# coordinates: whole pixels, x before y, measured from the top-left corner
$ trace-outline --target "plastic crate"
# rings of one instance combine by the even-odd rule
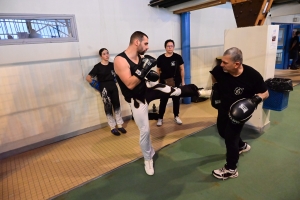
[[[263,103],[263,108],[266,109],[278,111],[280,111],[286,108],[287,108],[288,104],[289,94],[289,92],[279,92],[269,89],[269,96]]]

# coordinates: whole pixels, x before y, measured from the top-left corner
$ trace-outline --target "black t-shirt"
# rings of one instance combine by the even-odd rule
[[[116,73],[116,77],[120,87],[122,93],[126,101],[129,103],[131,102],[131,98],[137,99],[141,101],[141,102],[145,102],[146,86],[146,84],[144,80],[141,81],[134,89],[130,90],[122,81]],[[129,59],[125,52],[123,52],[117,55],[126,59],[130,67],[131,75],[133,75],[141,62],[141,58],[139,55],[139,64],[136,64]]]
[[[299,51],[299,36],[294,36],[292,39],[291,43],[291,47],[295,41],[296,43],[292,49],[290,50],[293,51]]]
[[[160,68],[161,72],[160,77],[160,79],[165,79],[169,78],[174,77],[176,81],[180,81],[181,83],[180,65],[184,64],[184,62],[182,58],[179,54],[173,53],[174,54],[170,57],[166,57],[165,54],[160,55],[157,60],[157,68]]]
[[[90,71],[89,75],[93,77],[96,77],[99,82],[103,82],[114,81],[115,73],[114,69],[113,64],[112,62],[109,62],[108,65],[104,65],[100,63],[96,64],[92,70]]]
[[[256,93],[263,93],[267,91],[267,87],[260,73],[251,67],[243,64],[243,70],[242,74],[237,77],[235,77],[228,73],[224,72],[222,66],[217,66],[210,72],[214,77],[218,83],[219,91],[221,99],[221,104],[222,108],[228,110],[233,103],[238,100],[244,98],[249,98],[253,97]]]

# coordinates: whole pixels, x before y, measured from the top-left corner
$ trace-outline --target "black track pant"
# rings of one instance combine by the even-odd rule
[[[158,118],[162,120],[165,113],[167,103],[169,99],[168,97],[166,98],[162,98],[160,99],[159,112]],[[173,111],[174,117],[179,116],[180,102],[180,97],[176,96],[174,96],[173,98],[172,96],[173,106]],[[177,83],[176,81],[175,86],[178,87],[179,87],[180,83]]]
[[[221,108],[218,109],[217,125],[218,131],[220,136],[225,139],[226,149],[227,150],[226,155],[227,167],[230,169],[236,169],[239,158],[239,149],[245,145],[245,144],[240,137],[242,129],[244,125],[245,124],[233,124],[229,118],[228,113],[229,112]]]
[[[297,62],[299,57],[299,55],[298,51],[295,51],[295,50],[291,52],[291,57],[292,55],[293,59],[291,66],[292,69],[296,69]]]
[[[101,83],[100,88],[100,92],[104,106],[104,108],[108,122],[109,126],[112,128],[113,128],[117,125],[115,124],[121,125],[124,123],[121,115],[121,111],[119,98],[118,89],[115,82],[111,81],[109,82],[105,82]],[[115,119],[114,117],[113,112],[114,110],[115,115]]]

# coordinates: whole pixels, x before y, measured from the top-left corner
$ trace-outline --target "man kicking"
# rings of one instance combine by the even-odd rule
[[[153,157],[155,153],[150,140],[150,129],[148,115],[148,105],[152,100],[164,97],[176,96],[189,97],[198,95],[205,96],[210,96],[211,91],[199,90],[197,86],[193,84],[184,85],[178,88],[158,83],[159,75],[153,70],[150,69],[156,66],[156,59],[148,55],[141,57],[148,49],[148,37],[144,32],[136,31],[131,36],[129,45],[125,51],[117,55],[114,61],[114,68],[120,88],[125,99],[129,104],[131,108],[135,122],[139,129],[140,133],[140,145],[144,158],[145,170],[148,175],[154,175],[153,161]]]

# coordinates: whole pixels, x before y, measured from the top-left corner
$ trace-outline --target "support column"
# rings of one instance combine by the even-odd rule
[[[185,84],[189,84],[191,83],[190,62],[190,12],[186,12],[181,14],[181,40],[182,52],[183,62],[184,60],[185,75],[184,80],[185,78]],[[190,104],[191,102],[191,97],[186,97],[184,98],[183,99],[183,103],[186,104]]]

